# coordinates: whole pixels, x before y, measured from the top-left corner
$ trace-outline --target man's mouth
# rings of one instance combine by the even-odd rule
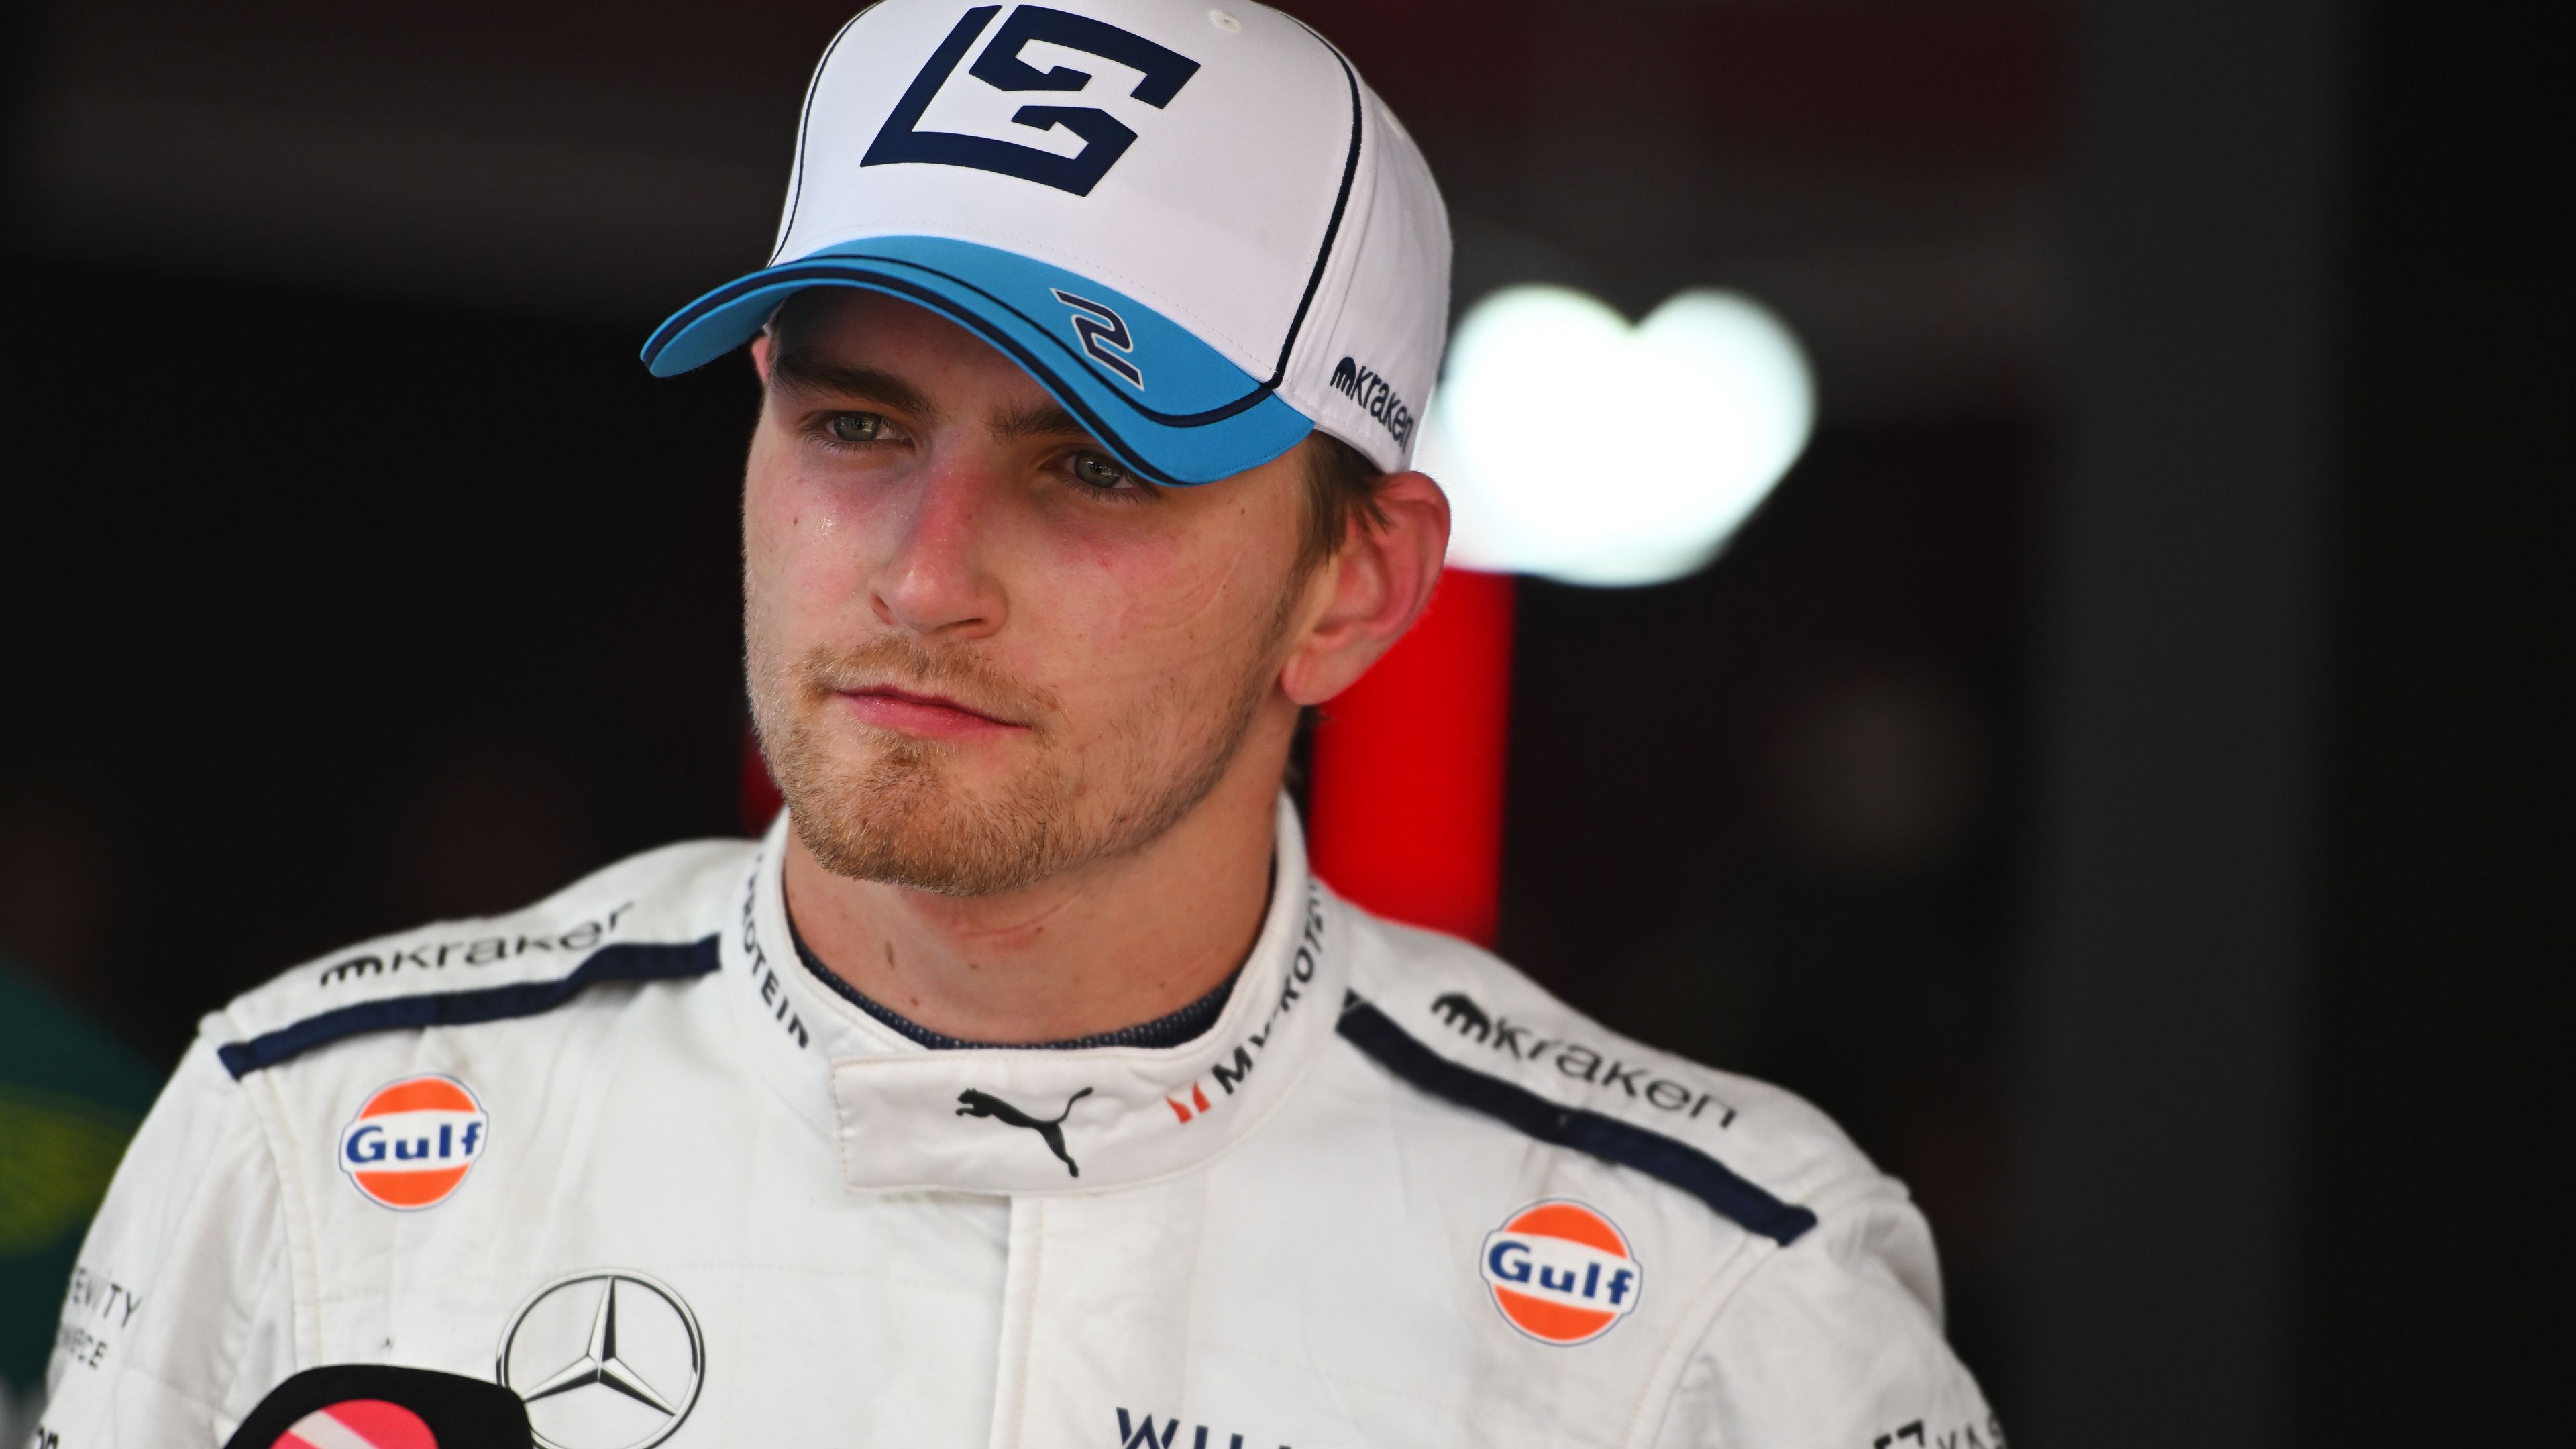
[[[946,696],[881,685],[835,691],[848,710],[865,724],[933,738],[961,739],[1024,730],[1028,727],[987,713]]]

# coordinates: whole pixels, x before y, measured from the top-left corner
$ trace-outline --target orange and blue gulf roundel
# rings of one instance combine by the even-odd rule
[[[401,1211],[423,1210],[441,1204],[456,1191],[489,1142],[489,1117],[466,1084],[442,1074],[426,1074],[403,1078],[379,1088],[362,1103],[339,1137],[338,1162],[359,1193],[380,1206]]]
[[[1638,1304],[1643,1285],[1642,1268],[1621,1230],[1604,1214],[1584,1203],[1549,1199],[1520,1208],[1484,1240],[1480,1258],[1482,1275],[1501,1314],[1516,1330],[1539,1341],[1564,1347],[1584,1343],[1604,1335]]]

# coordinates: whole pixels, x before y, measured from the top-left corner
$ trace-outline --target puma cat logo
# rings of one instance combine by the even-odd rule
[[[1087,1087],[1076,1092],[1067,1100],[1064,1110],[1054,1119],[1037,1119],[1016,1106],[982,1091],[970,1089],[960,1093],[957,1115],[996,1119],[1008,1125],[1028,1129],[1037,1133],[1056,1157],[1064,1162],[1070,1175],[1079,1178],[1079,1167],[1066,1149],[1061,1125],[1069,1115],[1074,1103],[1091,1094],[1093,1089]]]

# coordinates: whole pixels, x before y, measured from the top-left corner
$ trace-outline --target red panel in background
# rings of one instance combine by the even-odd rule
[[[1444,574],[1432,602],[1414,629],[1358,683],[1326,705],[1314,742],[1309,834],[1315,872],[1346,897],[1379,914],[1491,945],[1497,924],[1514,598],[1513,577],[1452,569]]]

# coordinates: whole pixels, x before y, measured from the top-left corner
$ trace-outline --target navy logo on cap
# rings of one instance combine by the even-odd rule
[[[1141,390],[1144,385],[1141,369],[1132,362],[1133,339],[1127,324],[1116,312],[1104,304],[1077,296],[1060,289],[1050,289],[1058,300],[1074,310],[1072,325],[1082,340],[1085,352]]]
[[[1027,104],[1013,113],[1012,122],[1044,132],[1059,125],[1086,141],[1082,150],[1071,156],[989,137],[914,129],[1001,6],[989,5],[968,9],[912,82],[863,157],[862,166],[909,163],[957,166],[1016,177],[1085,197],[1138,137],[1136,132],[1101,108]],[[1199,63],[1133,33],[1091,18],[1025,3],[1014,10],[968,70],[974,78],[1002,92],[1082,92],[1095,78],[1088,72],[1060,66],[1041,72],[1019,57],[1030,42],[1044,42],[1095,55],[1142,73],[1130,96],[1158,109],[1166,106],[1199,69]]]

